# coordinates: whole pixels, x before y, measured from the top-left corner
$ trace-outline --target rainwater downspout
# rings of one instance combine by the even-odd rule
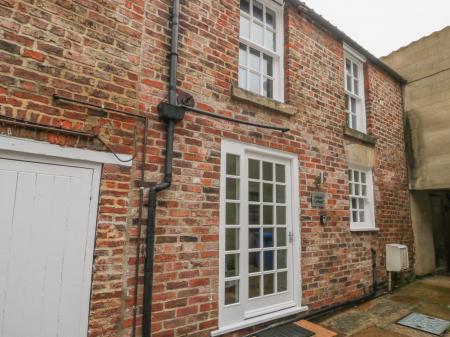
[[[175,123],[183,119],[185,110],[177,108],[177,75],[178,53],[179,18],[180,8],[180,0],[173,0],[173,4],[171,26],[172,30],[171,41],[170,64],[169,97],[169,105],[165,105],[165,109],[159,109],[160,117],[164,119],[167,123],[164,177],[162,181],[150,188],[148,202],[148,209],[146,255],[144,277],[143,312],[143,337],[151,337],[152,312],[151,308],[152,304],[153,272],[154,246],[154,236],[156,216],[157,197],[157,193],[170,187],[172,182],[172,171],[173,153],[174,131]]]

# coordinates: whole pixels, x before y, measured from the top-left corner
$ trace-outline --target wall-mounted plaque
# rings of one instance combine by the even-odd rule
[[[315,208],[321,208],[319,209],[325,208],[325,202],[326,198],[325,197],[325,193],[321,192],[312,192],[312,207]]]

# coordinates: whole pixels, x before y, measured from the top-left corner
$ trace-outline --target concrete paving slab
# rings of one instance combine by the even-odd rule
[[[357,333],[351,336],[354,337],[381,337],[379,336],[388,337],[410,337],[407,335],[401,334],[394,332],[382,329],[378,327],[372,326]]]
[[[392,294],[384,296],[378,298],[334,315],[320,322],[320,325],[339,333],[339,337],[405,337],[431,337],[431,334],[398,325],[396,321],[414,311],[435,317],[450,320],[450,277],[441,276],[419,280],[402,288],[397,290]],[[443,336],[450,337],[450,330]]]

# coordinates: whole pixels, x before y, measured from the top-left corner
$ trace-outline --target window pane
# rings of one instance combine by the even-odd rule
[[[354,82],[354,93],[357,95],[359,95],[359,81],[355,79]]]
[[[263,74],[270,76],[273,76],[273,58],[269,56],[263,54]]]
[[[358,72],[358,68],[359,68],[357,64],[355,63],[353,63],[353,76],[356,78],[360,77],[357,75],[359,75]]]
[[[359,182],[359,171],[353,171],[354,173],[354,180],[355,182]]]
[[[240,302],[239,301],[239,280],[234,280],[236,281],[226,281],[225,284],[225,305],[227,305]]]
[[[240,36],[245,38],[250,39],[250,20],[247,18],[241,15],[240,18]]]
[[[365,172],[361,172],[361,181],[362,183],[366,183],[366,173]]]
[[[258,228],[250,228],[249,231],[249,249],[253,249],[260,248],[260,229]]]
[[[286,207],[284,206],[277,206],[276,209],[276,213],[277,219],[276,221],[277,225],[285,225],[286,223]]]
[[[263,84],[263,95],[269,98],[272,98],[273,96],[273,80],[265,78]]]
[[[276,17],[275,12],[268,8],[266,8],[266,25],[274,29],[275,29],[276,22],[275,19]]]
[[[268,295],[274,293],[274,274],[266,274],[268,275],[264,275],[264,295]]]
[[[286,246],[286,242],[287,240],[286,235],[287,233],[286,228],[277,228],[277,247],[284,247]]]
[[[248,171],[249,178],[254,179],[259,179],[260,176],[259,171],[260,166],[259,163],[261,163],[257,160],[249,159],[248,166],[249,164],[249,173]]]
[[[249,184],[249,201],[257,202],[260,201],[260,183],[258,182],[254,182],[250,181]]]
[[[239,73],[238,77],[239,87],[245,89],[247,89],[247,70],[243,69],[244,68],[239,67]]]
[[[263,21],[263,5],[257,1],[254,1],[253,4],[253,16],[257,19],[261,21]]]
[[[279,182],[285,182],[285,166],[280,164],[276,164],[276,181]]]
[[[278,292],[282,292],[287,290],[287,272],[282,272],[277,274],[277,290]]]
[[[241,0],[240,3],[240,9],[245,12],[249,14],[250,12],[250,8],[249,1],[247,0]]]
[[[265,251],[263,252],[264,260],[264,271],[269,271],[274,269],[274,251]]]
[[[265,32],[265,47],[271,50],[275,51],[276,47],[276,35],[273,31],[266,29]]]
[[[349,190],[350,194],[351,194],[355,193],[353,191],[353,184],[351,183],[349,183]]]
[[[364,222],[365,220],[365,213],[364,211],[360,211],[359,213],[360,217],[360,222]]]
[[[263,224],[266,225],[272,225],[274,224],[273,215],[273,206],[264,205],[263,208]]]
[[[359,199],[359,209],[364,209],[364,199],[360,198],[362,199]]]
[[[349,111],[350,107],[349,105],[349,101],[350,97],[347,95],[345,95],[345,110],[348,111]]]
[[[257,94],[260,94],[261,84],[261,80],[260,75],[250,72],[249,81],[249,90]]]
[[[264,183],[263,186],[263,201],[266,202],[273,202],[273,184]]]
[[[361,187],[362,189],[361,193],[362,191],[362,196],[367,196],[367,189],[366,185],[362,185]]]
[[[227,254],[225,258],[225,277],[232,277],[239,276],[239,254]]]
[[[251,276],[253,277],[249,277],[249,298],[259,297],[260,295],[261,290],[260,287],[260,281],[261,277],[259,276]]]
[[[239,156],[232,154],[227,154],[226,157],[226,173],[229,175],[233,175],[237,176],[240,174],[239,165]]]
[[[351,115],[351,125],[350,125],[351,127],[356,129],[357,128],[357,124],[356,115]]]
[[[260,70],[260,52],[252,48],[250,48],[249,61],[249,66],[250,68],[256,70],[258,73]]]
[[[347,83],[347,90],[351,92],[352,92],[352,81],[351,76],[347,76],[346,79],[347,77],[346,85]]]
[[[278,250],[277,253],[277,269],[283,269],[287,268],[287,251],[285,250]]]
[[[263,230],[263,248],[270,248],[274,246],[274,229],[272,228],[267,228]]]
[[[243,44],[241,42],[240,46],[239,55],[239,64],[245,66],[247,65],[247,47]]]
[[[226,181],[226,198],[230,200],[238,200],[239,198],[239,179],[231,178],[227,178]]]
[[[360,186],[359,184],[355,184],[354,187],[354,195],[359,196],[360,194]]]
[[[347,73],[351,73],[351,63],[349,59],[346,59],[346,71]]]
[[[260,223],[260,206],[258,205],[249,205],[249,224],[252,225],[259,225]]]
[[[351,102],[350,110],[352,113],[356,113],[356,100],[355,98],[351,98],[350,104]]]
[[[232,251],[239,250],[239,229],[233,228],[227,228],[226,231],[226,241],[225,245],[226,247],[226,251]]]
[[[225,214],[226,221],[226,225],[239,225],[239,204],[233,203],[226,203],[226,211],[225,209],[226,216]]]
[[[263,162],[263,180],[272,181],[273,179],[273,164],[269,162]]]
[[[352,210],[353,209],[357,209],[357,200],[356,198],[352,198],[351,201]]]
[[[249,255],[249,273],[261,272],[260,271],[260,265],[261,267],[260,260],[260,252],[250,252]]]
[[[252,27],[252,41],[256,43],[256,44],[263,45],[264,40],[263,42],[264,29],[262,25],[255,22],[253,22]]]
[[[358,213],[357,211],[353,211],[352,214],[352,221],[354,222],[358,222]]]
[[[286,195],[285,186],[283,185],[277,185],[276,188],[276,202],[279,203],[285,203],[286,201]]]

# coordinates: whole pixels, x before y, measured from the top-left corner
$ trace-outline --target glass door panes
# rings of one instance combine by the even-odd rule
[[[288,255],[287,249],[288,241],[287,218],[287,206],[286,165],[257,159],[248,158],[248,224],[247,228],[248,234],[248,299],[259,298],[287,291],[288,267],[287,259]]]
[[[224,301],[225,305],[235,304],[239,302],[240,274],[240,199],[240,186],[241,182],[240,171],[240,157],[232,154],[226,154],[226,187],[225,196],[226,200],[225,205],[225,291]]]

